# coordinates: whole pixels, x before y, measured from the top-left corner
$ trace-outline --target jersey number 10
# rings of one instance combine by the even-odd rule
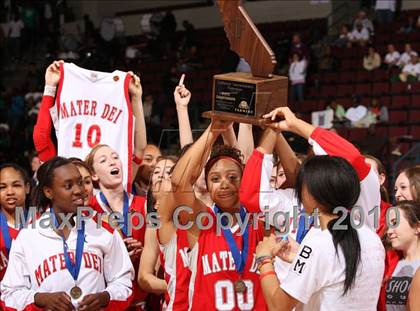
[[[94,124],[89,127],[89,128],[87,132],[87,136],[86,140],[88,144],[89,147],[92,148],[98,144],[100,143],[101,135],[101,131],[99,126],[95,124]],[[82,123],[77,123],[75,126],[75,138],[73,141],[72,146],[76,148],[82,148],[83,146],[81,139],[82,127]]]

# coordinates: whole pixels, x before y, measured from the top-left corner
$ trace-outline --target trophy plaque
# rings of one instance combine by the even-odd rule
[[[262,116],[278,107],[287,105],[288,77],[273,75],[274,68],[276,64],[275,55],[262,36],[244,9],[240,4],[240,0],[218,0],[218,4],[223,17],[224,29],[230,44],[230,48],[247,61],[251,68],[251,73],[237,72],[215,75],[213,79],[212,111],[203,112],[203,117],[219,119],[258,125],[266,123]]]

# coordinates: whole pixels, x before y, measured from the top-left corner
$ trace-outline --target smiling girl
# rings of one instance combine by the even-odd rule
[[[82,178],[76,167],[67,159],[56,157],[43,164],[38,171],[39,184],[35,190],[37,206],[43,210],[50,209],[30,228],[21,230],[10,251],[10,261],[1,285],[1,310],[30,310],[40,308],[47,310],[90,310],[125,310],[128,306],[132,292],[131,286],[134,272],[130,259],[119,234],[108,226],[97,229],[97,223],[90,219],[76,223],[74,218],[86,195],[83,186]]]
[[[395,185],[395,198],[397,202],[408,200],[413,200],[419,202],[420,200],[420,166],[418,165],[413,167],[407,168],[401,171],[396,180]]]
[[[185,236],[190,247],[189,264],[191,272],[188,297],[189,301],[189,310],[266,310],[266,305],[259,284],[255,261],[255,246],[264,237],[263,226],[245,225],[243,233],[236,220],[240,217],[243,223],[247,223],[250,219],[245,209],[239,202],[239,189],[243,167],[241,154],[239,150],[225,145],[217,146],[212,151],[212,147],[218,136],[231,125],[222,121],[213,120],[212,123],[200,137],[181,157],[175,166],[170,179],[172,191],[163,197],[161,204],[162,210],[160,214],[161,226],[159,230],[159,240],[162,246],[179,245],[173,241]],[[216,203],[210,208],[197,198],[193,190],[193,186],[201,173],[204,165],[205,179],[212,201]],[[186,219],[191,226],[187,231],[178,229],[175,223],[174,212],[181,204],[191,208],[191,213],[187,215],[180,215],[179,220],[184,224]],[[233,221],[227,223],[225,229],[218,233],[216,223],[216,214],[223,214]],[[201,217],[203,211],[207,217]]]
[[[0,282],[2,279],[7,267],[10,249],[13,240],[17,237],[19,230],[15,223],[15,215],[16,207],[26,208],[26,202],[30,189],[29,178],[25,170],[16,164],[10,163],[8,164],[0,165],[0,225],[1,229],[0,242]]]
[[[418,294],[420,291],[420,203],[412,201],[401,201],[395,207],[390,210],[390,227],[387,231],[386,242],[397,255],[399,260],[389,261],[387,267],[385,274],[385,281],[382,289],[380,302],[378,310],[416,310],[420,304],[420,298]]]

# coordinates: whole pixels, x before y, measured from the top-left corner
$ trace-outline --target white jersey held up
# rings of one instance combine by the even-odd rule
[[[51,228],[40,228],[40,222],[48,222],[49,212],[42,216],[35,224],[35,228],[30,227],[22,230],[12,245],[9,258],[9,264],[4,277],[0,285],[0,309],[11,310],[22,310],[34,306],[34,297],[37,292],[49,293],[58,292],[65,292],[69,294],[71,288],[75,286],[75,282],[66,267],[64,255],[62,238]],[[85,224],[85,240],[80,271],[76,285],[82,289],[83,296],[77,301],[81,301],[85,295],[107,291],[110,296],[110,303],[105,310],[123,310],[127,308],[132,297],[132,281],[134,277],[134,270],[129,256],[123,241],[118,232],[103,228],[97,229],[97,223],[92,220],[87,220]],[[77,238],[77,231],[74,227],[68,236],[67,241],[70,259],[74,260]],[[73,301],[73,305],[77,305],[77,302]]]
[[[130,192],[132,153],[133,155],[133,144],[134,118],[128,91],[128,87],[131,76],[124,72],[118,70],[111,73],[87,70],[79,67],[72,63],[65,63],[60,66],[61,75],[55,103],[50,112],[55,127],[58,145],[57,155],[67,157],[76,157],[84,160],[92,148],[98,144],[106,144],[117,151],[123,164],[124,182],[126,189]]]

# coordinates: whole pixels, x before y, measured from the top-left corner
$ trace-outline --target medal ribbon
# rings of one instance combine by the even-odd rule
[[[223,234],[231,252],[234,259],[236,269],[238,273],[242,274],[247,260],[249,247],[249,242],[248,238],[249,232],[249,224],[247,223],[244,233],[242,237],[242,251],[239,250],[235,241],[232,233],[230,229],[231,228],[223,229]],[[246,214],[245,208],[241,206],[240,211],[240,215],[242,222],[245,220]],[[216,204],[214,210],[217,213],[221,213],[220,209]],[[226,218],[222,216],[222,223],[225,227],[226,223]]]
[[[128,237],[128,221],[129,201],[129,197],[126,191],[124,191],[123,211],[123,216],[124,222],[121,230],[122,230],[123,233],[125,237]],[[113,211],[108,202],[105,196],[101,191],[99,194],[102,202],[105,205],[112,211]]]
[[[7,220],[4,214],[0,210],[0,221],[1,231],[5,245],[5,246],[7,254],[8,256],[9,254],[12,242],[12,240],[10,234],[8,225]]]
[[[81,228],[77,230],[77,237],[75,257],[75,264],[71,260],[68,251],[68,246],[66,241],[64,237],[60,235],[63,241],[63,251],[67,270],[69,271],[73,278],[76,283],[79,274],[82,260],[82,256],[84,247],[85,229],[85,223],[83,220],[81,223]],[[59,225],[57,221],[56,216],[52,208],[51,207],[51,212],[54,218],[54,222],[57,229]]]
[[[305,217],[308,217],[304,210],[302,210],[298,221],[298,228],[296,236],[296,241],[299,243],[301,243],[313,224],[314,220],[312,216],[309,216],[308,222],[309,226],[309,228],[306,227],[305,221]]]

